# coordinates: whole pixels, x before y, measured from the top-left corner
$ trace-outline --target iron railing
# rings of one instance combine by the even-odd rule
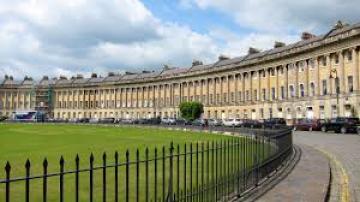
[[[49,172],[49,166],[48,159],[44,159],[42,167],[42,173],[37,175],[31,175],[31,163],[28,159],[25,164],[25,177],[12,177],[12,167],[8,161],[5,167],[5,178],[0,180],[0,186],[4,189],[2,198],[7,202],[14,201],[50,201],[54,200],[65,201],[127,201],[168,201],[172,202],[201,201],[227,201],[231,198],[241,197],[245,193],[259,185],[259,183],[284,164],[290,157],[293,151],[292,134],[291,129],[279,129],[275,130],[263,129],[254,130],[250,129],[222,128],[223,131],[240,132],[245,135],[240,137],[235,136],[219,142],[207,142],[179,145],[170,144],[169,148],[163,147],[159,150],[155,148],[152,153],[148,148],[144,148],[144,156],[140,155],[140,149],[136,150],[134,157],[130,155],[130,151],[126,150],[125,157],[122,161],[119,153],[115,152],[111,163],[106,153],[102,153],[102,165],[94,165],[95,156],[91,154],[86,168],[80,166],[80,159],[78,154],[75,158],[74,169],[65,170],[65,159],[60,156],[59,165],[59,172]],[[65,191],[66,186],[74,186],[70,191]],[[33,194],[34,189],[39,189],[41,194]],[[31,188],[32,184],[36,184],[36,188]],[[54,195],[49,199],[49,194]]]

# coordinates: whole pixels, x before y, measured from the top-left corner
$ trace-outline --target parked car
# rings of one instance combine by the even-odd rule
[[[222,120],[220,119],[208,119],[208,125],[211,126],[221,126],[222,124]]]
[[[96,118],[91,118],[89,121],[89,123],[98,123],[100,121]]]
[[[8,118],[5,116],[1,116],[0,118],[0,122],[4,121]]]
[[[80,123],[89,123],[89,120],[91,119],[87,118],[82,118],[77,121]]]
[[[106,124],[113,124],[115,122],[115,118],[103,118],[99,120],[99,123]]]
[[[358,118],[339,117],[331,119],[327,122],[322,125],[321,130],[321,131],[325,132],[329,131],[333,131],[337,133],[341,133],[344,134],[348,132],[353,132],[357,133],[358,131],[358,127],[360,126],[360,122],[359,118]]]
[[[324,123],[327,122],[323,119],[300,119],[296,121],[294,125],[294,130],[312,131],[319,131]]]
[[[174,118],[162,118],[161,120],[161,124],[172,125],[176,124],[176,122]]]
[[[178,125],[191,125],[192,124],[191,121],[185,120],[187,119],[180,118],[175,120],[177,126]]]
[[[150,118],[149,122],[151,123],[149,124],[157,125],[161,123],[161,118],[159,117],[155,117],[157,118]]]
[[[242,121],[242,120],[237,118],[235,119],[229,118],[231,119],[223,119],[222,121],[224,126],[232,127],[236,127],[241,126],[243,122]]]
[[[265,119],[264,122],[264,127],[267,128],[278,128],[284,126],[286,126],[287,125],[285,119],[281,118],[271,118],[269,119]]]
[[[141,119],[140,118],[138,122],[140,123],[138,124],[150,124],[150,119],[142,118]]]
[[[243,121],[242,126],[252,128],[261,128],[263,126],[263,122],[262,122],[258,120],[248,119],[246,119],[242,121],[242,123]]]
[[[208,125],[208,123],[206,119],[195,119],[192,123],[192,125],[197,126],[203,126],[203,127]]]

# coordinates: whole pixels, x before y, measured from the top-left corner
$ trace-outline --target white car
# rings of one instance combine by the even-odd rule
[[[233,127],[241,126],[242,122],[242,120],[237,118],[235,119],[229,118],[231,119],[223,119],[222,121],[224,126]]]

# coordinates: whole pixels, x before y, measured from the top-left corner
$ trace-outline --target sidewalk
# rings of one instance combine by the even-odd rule
[[[315,202],[324,201],[327,191],[329,183],[330,178],[330,174],[329,161],[325,155],[311,147],[303,145],[297,145],[302,149],[302,154],[301,158],[299,162],[291,173],[271,190],[257,200],[257,201],[262,202],[295,201],[308,202]]]

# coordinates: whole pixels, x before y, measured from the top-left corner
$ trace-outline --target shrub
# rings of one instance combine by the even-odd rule
[[[185,119],[190,121],[194,120],[198,118],[200,118],[201,114],[204,112],[203,108],[203,104],[199,102],[182,102],[179,107],[180,109],[181,116]]]

